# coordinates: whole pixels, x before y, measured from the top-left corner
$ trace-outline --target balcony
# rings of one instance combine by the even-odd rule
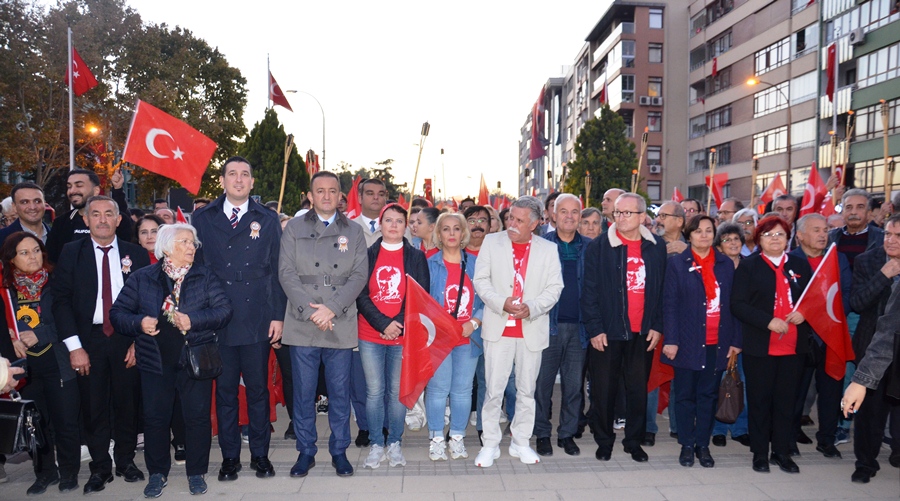
[[[625,137],[630,139],[634,137],[634,126],[628,126],[628,124],[625,128],[624,133]]]
[[[835,93],[835,102],[831,102],[827,95],[820,96],[819,101],[820,118],[824,119],[832,117],[836,105],[839,115],[847,113],[851,108],[853,85],[840,88]]]
[[[621,34],[633,34],[635,31],[635,26],[633,22],[623,22],[618,25],[610,34],[598,47],[592,54],[592,61],[595,62],[601,60]]]
[[[832,168],[832,145],[830,141],[819,145],[818,166],[820,168]],[[847,145],[847,141],[840,141],[837,145],[836,152],[837,164],[840,165],[844,163],[844,159],[846,154],[845,149]]]
[[[599,75],[597,79],[594,80],[592,88],[595,93],[599,92],[607,81],[607,74],[605,71]],[[608,100],[608,95],[607,98]]]

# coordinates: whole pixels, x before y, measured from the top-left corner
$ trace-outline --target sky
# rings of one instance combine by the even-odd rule
[[[144,22],[182,26],[220,50],[247,80],[248,102],[244,117],[248,130],[263,117],[268,102],[266,60],[282,89],[304,91],[316,97],[325,111],[326,154],[325,169],[335,170],[341,160],[356,167],[375,167],[375,162],[393,158],[395,182],[412,184],[424,121],[431,123],[429,136],[425,139],[417,183],[420,194],[424,178],[434,178],[435,192],[454,196],[477,195],[481,173],[492,191],[500,180],[503,192],[516,194],[519,133],[546,79],[563,75],[611,0],[564,0],[556,3],[522,0],[515,2],[462,0],[449,4],[390,0],[378,2],[362,1],[295,2],[259,0],[243,3],[173,0],[129,0],[129,5],[139,12]],[[275,107],[287,133],[292,133],[301,156],[310,148],[322,155],[322,115],[315,100],[303,94],[286,94],[294,112]]]

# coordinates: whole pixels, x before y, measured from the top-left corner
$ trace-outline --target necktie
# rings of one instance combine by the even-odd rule
[[[234,207],[232,210],[232,214],[230,218],[230,222],[233,229],[237,227],[238,221],[238,214],[240,211],[240,207]]]
[[[101,284],[103,316],[103,333],[108,337],[112,335],[114,331],[109,318],[109,311],[112,305],[112,288],[111,283],[109,253],[111,246],[103,247],[97,247],[104,252],[102,263],[102,284]]]
[[[373,234],[376,232],[376,224],[375,220],[370,220],[369,225],[370,223],[371,230]]]
[[[327,221],[323,221],[323,224],[327,227],[330,223]]]

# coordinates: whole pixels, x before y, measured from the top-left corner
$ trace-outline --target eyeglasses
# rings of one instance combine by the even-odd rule
[[[692,214],[700,212],[698,209],[694,209],[692,208],[690,209],[684,209],[686,213]]]
[[[750,220],[742,221],[738,221],[737,224],[740,224],[746,226],[751,226],[755,225],[755,221],[752,219],[748,219]]]
[[[667,217],[679,218],[684,216],[679,216],[675,214],[658,213],[657,216],[661,221],[665,221]]]
[[[740,243],[740,238],[738,237],[730,237],[726,238],[723,238],[721,242],[724,244],[736,243]]]
[[[193,240],[184,239],[180,239],[178,240],[174,240],[175,243],[179,243],[183,245],[187,245],[192,246],[196,249],[198,249],[201,247],[201,243]]]
[[[628,218],[632,216],[637,214],[641,214],[641,212],[625,211],[619,211],[617,210],[612,212],[613,216],[617,218],[620,217]]]
[[[782,232],[764,232],[761,236],[768,238],[780,239],[786,237],[786,233]]]
[[[468,219],[467,221],[469,225],[479,224],[483,224],[488,222],[489,220],[485,218],[480,218],[476,219],[472,218],[473,219]]]

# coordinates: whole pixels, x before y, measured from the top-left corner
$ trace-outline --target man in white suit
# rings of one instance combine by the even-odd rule
[[[540,458],[530,446],[530,438],[534,429],[535,409],[534,394],[543,351],[549,344],[549,313],[560,297],[564,285],[556,245],[546,240],[534,237],[533,232],[540,222],[544,207],[536,197],[525,196],[513,203],[506,231],[486,236],[479,253],[473,284],[485,304],[482,334],[485,354],[486,393],[482,411],[483,423],[483,447],[476,459],[476,466],[490,467],[500,455],[501,430],[500,425],[501,401],[515,362],[516,401],[514,418],[511,426],[512,440],[508,453],[527,464],[539,463]]]

